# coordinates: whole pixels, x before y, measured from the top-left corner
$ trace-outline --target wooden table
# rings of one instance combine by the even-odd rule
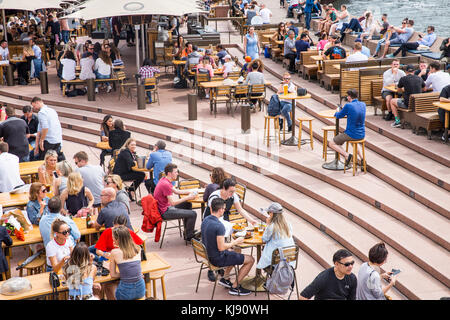
[[[96,144],[96,147],[103,150],[110,150],[111,148],[108,141],[101,141]]]
[[[147,160],[148,160],[146,157],[146,160],[144,164],[144,168],[139,168],[136,163],[136,165],[132,167],[132,170],[136,172],[142,172],[146,173],[148,172],[150,173],[150,177],[149,179],[153,180],[153,168],[149,169],[146,168]]]
[[[3,192],[5,193],[0,193],[0,203],[4,208],[7,207],[22,206],[26,206],[29,200],[29,194],[28,192],[16,194],[11,194],[8,192]]]
[[[279,100],[284,99],[293,101],[292,102],[292,136],[289,138],[281,142],[281,144],[288,146],[298,146],[298,139],[295,135],[295,100],[298,99],[306,99],[311,98],[311,94],[307,94],[304,96],[298,96],[296,92],[294,93],[289,93],[286,95],[282,94],[278,94]]]
[[[392,84],[388,86],[385,86],[382,88],[390,91],[394,93],[394,97],[397,97],[398,94],[398,92],[399,94],[397,85],[393,84]]]
[[[0,295],[0,300],[20,300],[40,297],[52,294],[52,289],[49,283],[49,272],[38,274],[25,277],[31,282],[32,290],[13,296]],[[147,260],[141,262],[141,268],[146,284],[146,297],[149,298],[151,293],[150,280],[150,273],[168,269],[172,266],[155,252],[146,252]],[[105,283],[117,280],[109,275],[107,276],[98,276],[94,279],[96,283]],[[58,293],[68,291],[68,287],[63,285],[58,288]],[[4,282],[0,282],[0,286]]]
[[[437,106],[437,107],[442,109],[445,110],[444,135],[444,142],[447,143],[449,138],[448,133],[449,125],[449,121],[450,103],[448,102],[442,102],[438,101],[440,102],[433,102],[433,105]]]
[[[317,55],[315,56],[311,56],[310,58],[315,61],[316,61],[316,62],[318,66],[318,70],[321,70],[322,68],[322,63],[324,59],[322,55]]]
[[[39,167],[43,165],[45,161],[43,160],[39,160],[41,161],[37,161],[23,162],[19,163],[19,167],[20,175],[23,176],[30,175],[34,175],[38,173],[38,171]]]
[[[256,292],[262,292],[266,291],[263,286],[265,279],[262,275],[261,269],[257,268],[255,276],[245,278],[241,283],[242,287],[251,291],[255,291],[255,280],[256,282]],[[262,239],[262,235],[256,232],[252,232],[252,237],[248,239],[244,239],[244,244],[252,245],[256,246],[257,254],[257,259],[256,263],[258,263],[261,257],[263,243]]]
[[[344,170],[344,163],[342,163],[339,159],[339,153],[335,151],[335,158],[332,162],[325,163],[321,166],[325,169],[332,170]],[[338,113],[338,110],[330,109],[329,109],[318,112],[318,115],[325,118],[335,118],[336,122],[336,127],[335,132],[337,136],[339,133],[339,119],[334,116],[337,111]]]
[[[203,197],[205,190],[205,188],[195,188],[191,190],[189,189],[182,189],[184,190],[188,190],[192,192],[196,190],[198,193],[197,197],[194,199],[189,200],[187,201],[193,204],[200,204],[201,208],[201,216],[203,215],[205,208],[206,201],[203,201]],[[188,195],[180,195],[180,198],[186,197]]]

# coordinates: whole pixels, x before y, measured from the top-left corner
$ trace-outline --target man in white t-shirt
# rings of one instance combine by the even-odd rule
[[[24,184],[20,177],[19,163],[19,159],[16,155],[9,153],[9,145],[5,142],[0,142],[0,192],[10,192],[16,187]]]
[[[362,50],[362,44],[359,42],[355,42],[354,47],[354,53],[350,55],[346,58],[346,63],[355,62],[366,62],[368,61],[368,57],[361,52]]]
[[[270,24],[271,22],[272,13],[271,10],[266,7],[265,4],[261,4],[261,8],[259,12],[260,17],[261,16],[264,25],[265,24]]]
[[[232,69],[236,66],[235,65],[234,61],[231,60],[231,56],[227,54],[224,58],[225,62],[225,63],[223,67],[223,77],[226,78],[227,78],[228,74],[234,70]]]
[[[1,59],[0,64],[1,65],[9,64],[9,53],[8,44],[6,40],[1,40],[0,43],[0,55]]]

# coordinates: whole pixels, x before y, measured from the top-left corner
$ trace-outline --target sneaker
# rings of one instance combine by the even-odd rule
[[[393,126],[391,127],[397,128],[401,126],[401,122],[400,121],[396,121],[390,125]]]
[[[99,93],[99,89],[97,88],[95,88],[95,93]]]
[[[345,167],[348,167],[349,165],[352,161],[353,156],[354,155],[350,154],[349,155],[345,162]]]
[[[393,54],[390,54],[386,55],[386,58],[394,58],[394,55]]]
[[[215,277],[214,271],[210,270],[208,270],[208,280],[212,282],[215,282],[216,278]]]
[[[393,120],[394,116],[393,117],[393,113],[389,113],[385,118],[385,121],[389,121]]]
[[[246,289],[241,286],[237,287],[239,288],[235,288],[231,287],[229,291],[229,294],[232,295],[239,295],[243,296],[250,295],[251,293],[251,291]]]
[[[291,132],[292,130],[292,125],[288,126],[288,132]]]
[[[209,99],[210,97],[209,93],[208,95],[207,93],[205,96],[205,99]]]
[[[444,133],[441,138],[441,140],[445,142],[445,133]]]
[[[228,288],[232,289],[232,283],[229,279],[221,278],[218,283],[226,288]]]
[[[107,88],[106,92],[107,90],[107,93],[110,93],[112,89],[111,85],[108,85]]]

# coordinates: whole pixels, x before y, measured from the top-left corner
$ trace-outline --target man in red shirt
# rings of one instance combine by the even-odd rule
[[[159,212],[164,220],[183,219],[185,228],[185,240],[190,241],[194,236],[196,232],[194,229],[197,216],[196,212],[192,208],[192,204],[188,200],[196,199],[197,193],[195,192],[190,193],[189,191],[179,190],[173,187],[172,182],[177,180],[178,174],[177,164],[168,163],[164,170],[166,176],[160,179],[155,189],[153,196],[157,200]],[[177,195],[188,195],[180,199]]]

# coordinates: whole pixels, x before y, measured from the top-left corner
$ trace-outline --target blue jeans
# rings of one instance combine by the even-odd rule
[[[110,75],[105,75],[101,74],[97,71],[95,71],[96,79],[106,79],[110,78]],[[99,83],[95,83],[95,88],[97,88],[98,84]],[[109,85],[109,82],[104,83],[107,85]]]
[[[61,32],[62,36],[62,42],[63,40],[66,45],[69,41],[70,37],[70,31],[66,30],[62,30]]]
[[[40,79],[40,73],[42,70],[42,59],[38,59],[36,58],[32,60],[34,65],[35,69],[34,77]]]
[[[312,12],[305,12],[305,17],[306,29],[308,30],[310,29],[311,13]]]
[[[282,116],[286,119],[288,126],[290,126],[292,125],[292,121],[290,117],[290,113],[292,109],[292,102],[280,101],[281,107],[281,112]]]
[[[147,91],[149,92],[146,92],[147,96],[149,99],[149,103],[153,102],[152,101],[152,98],[151,91]],[[152,89],[155,87],[152,85],[148,86],[145,86],[145,89]]]
[[[385,42],[386,40],[387,34],[385,34],[385,37],[379,40],[376,47],[375,53],[373,54],[377,55],[381,47]],[[396,32],[395,34],[394,32],[391,36],[390,40],[395,39],[397,36]]]
[[[145,295],[146,290],[145,289],[145,282],[141,277],[141,279],[134,283],[126,283],[122,281],[121,280],[115,292],[116,299],[119,300],[135,300],[141,298]]]
[[[19,159],[19,162],[26,162],[30,161],[30,158],[28,153],[27,155]]]
[[[88,249],[90,253],[92,253],[94,256],[94,260],[95,262],[99,262],[99,258],[101,258],[96,254],[96,250],[95,245],[91,245]]]

